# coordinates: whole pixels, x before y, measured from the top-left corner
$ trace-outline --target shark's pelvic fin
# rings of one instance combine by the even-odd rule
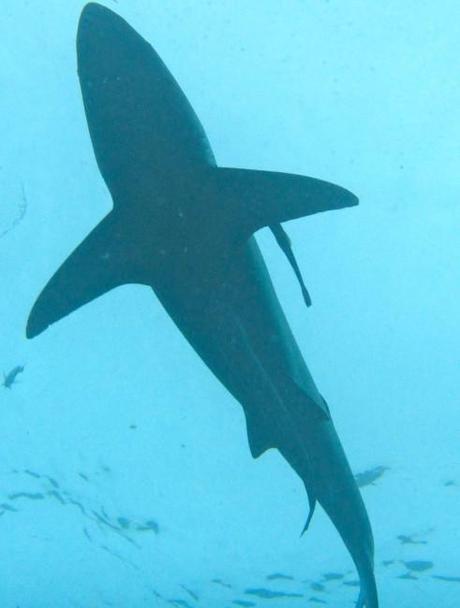
[[[123,224],[113,211],[107,215],[63,263],[42,291],[34,305],[28,320],[26,333],[29,338],[36,336],[53,323],[114,288],[126,283],[144,283],[142,272],[136,261],[137,254],[135,246],[131,247],[131,239],[125,234]]]

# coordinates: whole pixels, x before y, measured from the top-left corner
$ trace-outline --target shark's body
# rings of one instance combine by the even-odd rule
[[[317,500],[323,506],[340,533],[360,573],[361,591],[357,606],[377,608],[378,602],[373,570],[373,538],[367,514],[325,402],[315,386],[281,308],[253,233],[263,226],[270,226],[282,245],[281,222],[317,212],[358,204],[355,196],[340,187],[319,180],[288,174],[218,168],[204,130],[184,95],[154,50],[123,20],[105,7],[92,3],[85,7],[80,21],[77,45],[79,74],[88,124],[97,162],[114,201],[114,208],[65,262],[42,292],[30,315],[26,334],[31,337],[77,308],[122,283],[141,283],[151,286],[172,319],[202,359],[245,409],[251,453],[256,458],[269,448],[277,448],[304,482],[310,502],[310,518]]]

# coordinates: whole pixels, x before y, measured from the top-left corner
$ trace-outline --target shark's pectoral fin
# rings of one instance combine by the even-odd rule
[[[125,238],[122,222],[111,212],[100,223],[72,253],[52,277],[39,296],[33,307],[28,320],[26,333],[29,339],[42,332],[50,325],[87,303],[116,287],[126,283],[143,282],[141,277],[136,271],[136,264],[133,257],[135,253],[129,246],[129,239]]]
[[[223,203],[229,206],[229,212],[236,218],[246,238],[261,228],[274,225],[320,212],[358,205],[358,198],[347,190],[331,183],[321,180],[293,174],[274,172],[226,168],[212,169],[212,178],[216,183],[218,194]]]

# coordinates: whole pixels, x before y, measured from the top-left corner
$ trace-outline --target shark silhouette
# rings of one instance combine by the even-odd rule
[[[37,299],[27,323],[27,337],[34,337],[58,320],[117,286],[134,282],[150,286],[185,338],[244,409],[251,455],[256,458],[270,448],[277,448],[305,484],[310,507],[306,530],[317,502],[322,505],[340,534],[357,568],[361,583],[358,607],[377,608],[378,602],[373,569],[373,537],[367,513],[326,404],[308,370],[279,303],[262,256],[253,234],[262,227],[270,227],[301,280],[288,240],[280,223],[323,211],[357,205],[357,198],[345,189],[318,179],[289,174],[217,167],[208,139],[188,100],[153,48],[119,16],[97,3],[89,3],[81,14],[77,39],[78,71],[87,121],[97,163],[113,199],[113,209],[56,272]],[[308,304],[310,299],[302,283],[304,297]]]

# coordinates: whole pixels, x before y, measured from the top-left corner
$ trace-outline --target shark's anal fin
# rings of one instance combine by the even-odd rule
[[[312,303],[308,290],[304,282],[301,272],[294,255],[289,237],[280,224],[272,224],[270,228],[277,241],[278,244],[286,256],[298,280],[306,306],[310,307]]]
[[[325,181],[309,177],[285,173],[226,168],[215,168],[210,171],[210,179],[214,181],[215,194],[226,208],[228,215],[239,228],[241,238],[247,238],[261,228],[321,212],[358,205],[357,197],[344,188]]]

